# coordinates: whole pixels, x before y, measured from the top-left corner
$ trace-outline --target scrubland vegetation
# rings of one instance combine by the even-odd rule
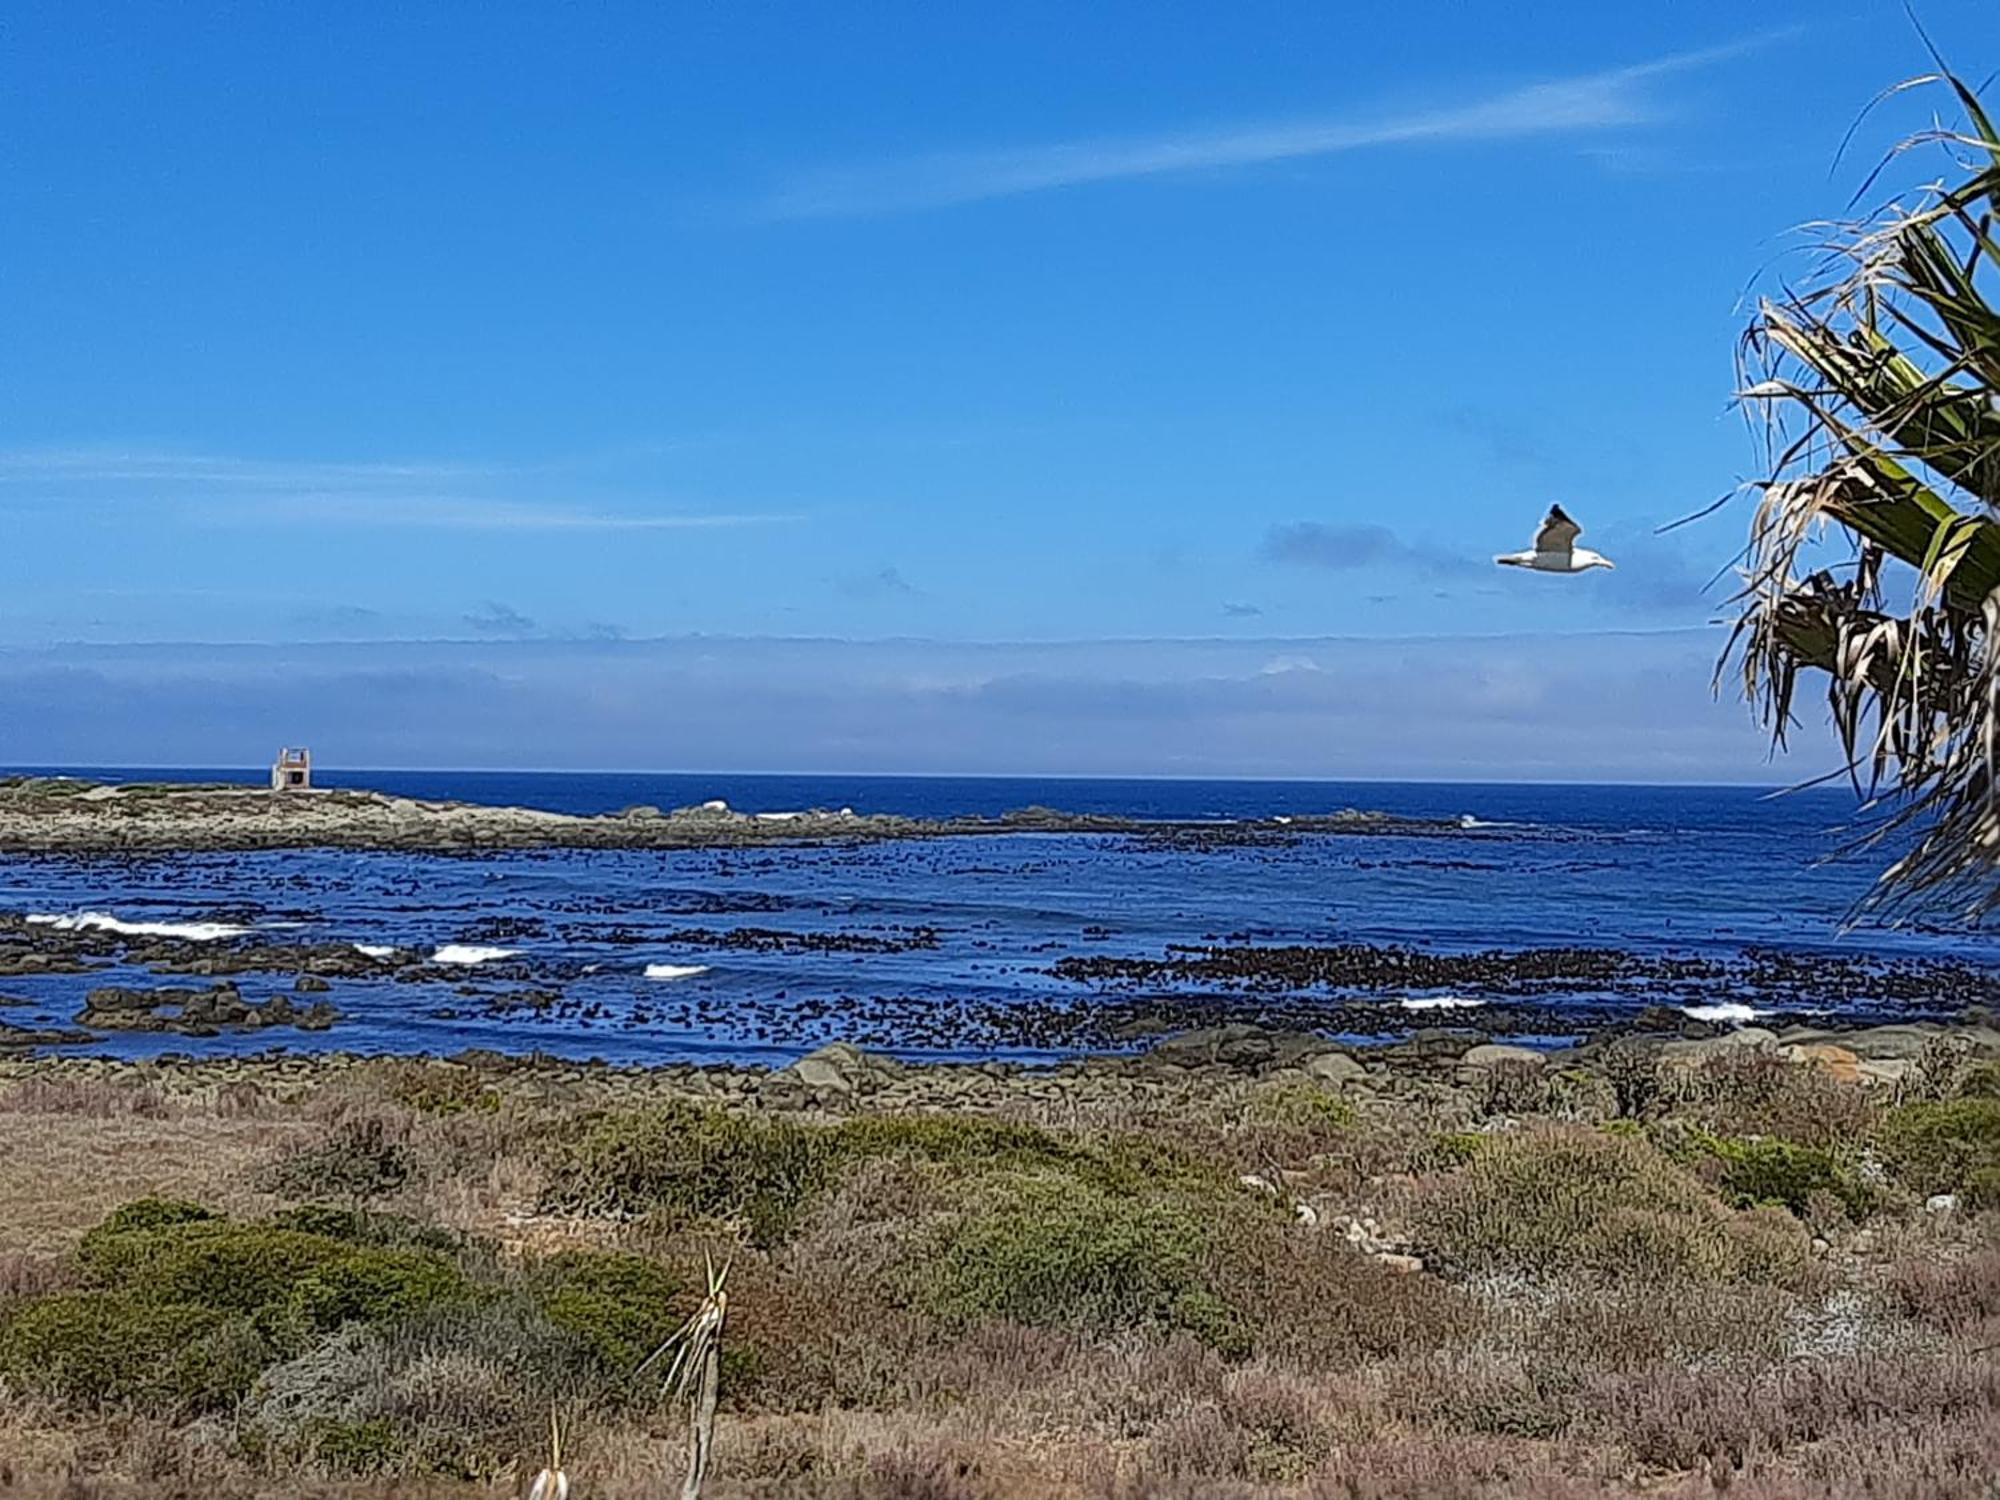
[[[1819,1064],[1726,1047],[1676,1069],[1623,1054],[1590,1066],[1367,1074],[1338,1087],[1300,1072],[1193,1069],[1161,1088],[1049,1097],[1000,1087],[946,1112],[913,1107],[925,1069],[886,1113],[849,1094],[731,1108],[588,1071],[414,1062],[128,1069],[16,1064],[0,1096],[0,1496],[518,1495],[543,1460],[554,1405],[578,1495],[626,1498],[677,1492],[681,1419],[641,1363],[701,1300],[704,1257],[734,1258],[711,1495],[981,1500],[990,1496],[1139,1497],[1730,1496],[1990,1497],[2000,1441],[2000,1071],[1964,1058],[1873,1089]]]

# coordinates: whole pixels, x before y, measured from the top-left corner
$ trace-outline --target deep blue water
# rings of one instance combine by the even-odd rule
[[[936,817],[1037,805],[1158,818],[1232,818],[1364,808],[1481,823],[1463,838],[1336,837],[1191,850],[1120,837],[1002,837],[758,851],[553,851],[469,858],[333,852],[98,858],[0,857],[0,910],[178,922],[223,916],[272,941],[342,941],[422,950],[467,941],[518,950],[481,966],[426,968],[427,982],[339,981],[332,997],[348,1018],[328,1034],[268,1033],[210,1039],[123,1035],[105,1045],[120,1053],[289,1046],[445,1051],[473,1045],[636,1060],[728,1055],[777,1059],[843,1034],[913,1052],[1046,1054],[1029,1040],[951,1039],[954,1006],[1091,1005],[1094,989],[1047,972],[1065,955],[1159,956],[1168,945],[1238,936],[1276,944],[1385,943],[1457,951],[1585,944],[1646,953],[1733,955],[1747,948],[2000,962],[1992,935],[1938,930],[1839,930],[1875,863],[1832,860],[1855,799],[1837,788],[1778,796],[1750,788],[1201,781],[320,771],[321,784],[595,813],[646,802],[668,808],[718,797],[747,812],[829,807]],[[669,935],[745,928],[894,939],[931,929],[936,946],[890,952],[747,951]],[[0,980],[0,990],[35,1002],[0,1019],[69,1018],[94,976]],[[123,779],[246,779],[247,772],[115,769],[90,773]],[[284,988],[282,976],[245,976],[241,987],[254,1000]],[[529,989],[562,996],[538,1010],[503,1003]],[[1579,992],[1564,1002],[1583,1008],[1639,1004]],[[703,969],[684,978],[645,978],[648,964]],[[1411,995],[1383,990],[1361,1000],[1397,1009]]]

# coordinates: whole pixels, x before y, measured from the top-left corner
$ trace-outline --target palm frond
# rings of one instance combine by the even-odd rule
[[[1750,528],[1737,621],[1722,663],[1737,662],[1743,692],[1781,745],[1793,725],[1801,673],[1824,676],[1828,711],[1852,777],[1887,810],[1867,839],[1909,847],[1888,867],[1866,905],[1884,916],[1942,904],[1975,919],[2000,906],[2000,814],[1993,755],[2000,728],[2000,330],[2000,244],[1992,223],[2000,202],[2000,137],[1974,91],[1946,70],[1907,85],[1948,89],[1966,125],[1923,132],[1897,149],[1942,148],[1956,173],[1863,221],[1820,226],[1814,279],[1759,306],[1739,351],[1741,399],[1766,444],[1769,466]],[[1844,561],[1808,567],[1828,538],[1848,543]]]

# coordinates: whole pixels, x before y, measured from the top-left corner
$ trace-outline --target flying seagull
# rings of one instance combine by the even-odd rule
[[[1552,573],[1575,574],[1596,567],[1611,569],[1616,565],[1596,551],[1574,546],[1575,540],[1583,530],[1558,504],[1552,506],[1536,536],[1531,550],[1499,555],[1495,559],[1496,564]]]

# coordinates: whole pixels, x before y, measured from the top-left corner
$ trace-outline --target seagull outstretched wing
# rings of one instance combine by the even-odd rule
[[[1534,550],[1539,553],[1563,553],[1571,551],[1576,539],[1583,529],[1565,513],[1559,504],[1552,506],[1535,538]]]

